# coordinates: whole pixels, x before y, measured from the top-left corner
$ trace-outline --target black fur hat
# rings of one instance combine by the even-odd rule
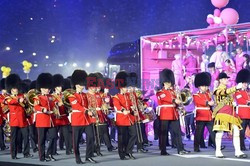
[[[72,83],[73,87],[78,84],[84,86],[86,85],[86,81],[87,75],[86,71],[77,69],[77,70],[74,71],[71,78]]]
[[[98,81],[102,79],[101,76],[96,73],[90,73],[87,77],[87,88],[92,87],[97,87],[98,85]]]
[[[8,93],[11,93],[11,89],[14,88],[20,89],[20,86],[21,80],[19,76],[20,75],[14,74],[10,74],[6,79],[5,84],[6,90],[7,88]]]
[[[67,89],[71,89],[71,80],[68,78],[67,78],[63,80],[63,88],[62,89],[63,91]]]
[[[38,77],[36,83],[36,87],[39,91],[41,88],[51,89],[52,87],[52,83],[53,83],[52,79],[52,75],[49,73],[41,73]]]
[[[64,86],[63,85],[64,78],[63,77],[61,74],[55,74],[55,76],[54,74],[52,78],[53,84],[53,88],[60,87]]]
[[[212,62],[208,64],[208,68],[215,68],[215,64],[216,63]]]
[[[0,82],[0,90],[6,89],[5,88],[5,83],[6,79],[4,78],[2,78]]]
[[[113,88],[113,84],[112,79],[108,78],[104,78],[104,88],[110,89]]]
[[[237,74],[236,79],[236,83],[250,83],[250,71],[247,69],[244,69],[240,70]]]
[[[169,69],[165,69],[161,71],[160,74],[160,85],[163,86],[163,83],[167,82],[172,84],[173,87],[175,84],[175,79],[173,71]]]
[[[133,87],[137,87],[138,85],[138,77],[136,73],[135,72],[131,72],[130,74],[129,72],[129,80],[128,85]]]
[[[117,73],[115,80],[115,86],[118,88],[127,87],[128,85],[128,80],[129,76],[127,72],[125,71],[119,71],[121,72]]]
[[[32,89],[36,89],[36,80],[35,80],[31,82],[29,86],[30,91]]]
[[[210,86],[211,82],[211,77],[210,73],[206,72],[201,72],[203,73],[199,73],[195,75],[195,78],[194,83],[196,88],[200,87],[201,86]]]
[[[20,84],[20,93],[27,93],[29,91],[29,87],[28,83],[23,80]]]

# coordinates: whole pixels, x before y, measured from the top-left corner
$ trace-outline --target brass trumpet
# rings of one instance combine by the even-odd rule
[[[180,113],[184,115],[185,115],[185,111],[186,113],[184,106],[186,106],[192,103],[193,100],[191,91],[189,89],[185,88],[181,90],[176,89],[178,90],[176,90],[177,98],[181,101],[181,105],[180,103],[177,108]]]
[[[67,112],[70,113],[72,112],[71,105],[68,98],[69,98],[69,96],[74,94],[76,91],[72,89],[67,89],[63,91],[62,94],[63,94],[62,101],[66,107],[67,108]]]

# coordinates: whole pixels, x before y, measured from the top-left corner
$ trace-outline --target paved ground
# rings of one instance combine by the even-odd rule
[[[238,159],[234,157],[234,150],[231,141],[223,141],[223,144],[226,145],[226,149],[222,151],[226,157],[225,159],[218,159],[214,157],[214,151],[212,148],[204,149],[200,149],[203,151],[199,153],[192,152],[191,154],[182,156],[175,154],[177,153],[176,149],[172,149],[168,148],[168,152],[172,155],[168,156],[159,156],[160,152],[157,146],[157,142],[154,142],[154,145],[148,148],[149,152],[144,154],[135,152],[134,155],[137,159],[135,160],[128,160],[124,161],[120,160],[118,156],[117,151],[113,152],[108,152],[104,146],[102,148],[102,153],[105,155],[101,157],[95,157],[94,159],[100,163],[93,165],[100,166],[112,166],[116,165],[123,166],[225,166],[250,166],[250,151],[246,151],[245,153],[248,154],[249,158],[245,159]],[[71,166],[75,165],[74,155],[67,156],[64,151],[57,151],[61,155],[55,156],[59,161],[54,162],[50,162],[44,163],[39,161],[38,154],[34,154],[34,157],[31,159],[24,159],[22,153],[17,155],[22,159],[15,160],[11,160],[9,151],[0,151],[0,166],[24,166],[22,165],[29,166],[40,165],[63,166]],[[183,141],[186,145],[185,148],[192,151],[193,141]],[[82,154],[82,159],[84,162],[85,147],[86,146],[82,146],[80,150]],[[87,163],[84,165],[92,165],[94,164]],[[247,148],[249,143],[247,141]]]

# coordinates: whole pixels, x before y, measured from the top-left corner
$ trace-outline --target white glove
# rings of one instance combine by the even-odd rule
[[[236,87],[236,89],[242,89],[242,83],[238,83]]]

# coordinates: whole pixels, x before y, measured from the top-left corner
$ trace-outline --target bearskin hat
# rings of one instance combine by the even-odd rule
[[[109,89],[111,89],[113,87],[113,83],[111,79],[109,78],[104,78],[104,88]]]
[[[167,82],[172,84],[173,87],[175,84],[175,79],[173,71],[169,69],[165,69],[161,71],[160,74],[160,84],[162,87],[164,83]]]
[[[52,78],[53,84],[53,88],[60,87],[64,86],[63,85],[64,78],[63,77],[61,74],[55,74],[55,76],[54,74]]]
[[[28,83],[23,80],[20,84],[20,93],[27,93],[29,91],[29,87]]]
[[[10,74],[6,79],[5,84],[6,90],[7,88],[8,93],[11,93],[11,89],[15,88],[20,89],[20,86],[21,80],[19,76],[20,75],[14,74]]]
[[[62,89],[63,91],[67,89],[71,89],[71,80],[68,78],[67,78],[63,80],[63,84]]]
[[[31,82],[29,86],[30,91],[32,89],[36,89],[36,80],[35,80]]]
[[[41,88],[51,89],[52,87],[53,82],[52,79],[52,75],[49,73],[41,73],[38,77],[36,83],[36,87],[39,91]]]
[[[215,68],[215,62],[212,62],[208,64],[208,68]]]
[[[210,73],[206,72],[201,72],[203,73],[199,73],[195,75],[195,78],[194,83],[196,88],[198,88],[200,86],[210,86],[211,82],[211,77]]]
[[[128,85],[128,78],[129,76],[127,72],[125,71],[121,71],[118,73],[117,74],[115,78],[115,86],[118,88],[127,87]]]
[[[84,86],[86,85],[86,81],[87,75],[86,71],[77,69],[77,70],[74,71],[71,78],[72,83],[73,87],[78,84]]]
[[[138,78],[136,73],[134,72],[133,72],[129,73],[129,75],[128,86],[137,87],[138,85]]]
[[[87,77],[87,88],[90,87],[97,87],[98,86],[98,82],[101,78],[101,76],[99,74],[95,73],[90,73]]]
[[[0,82],[0,90],[6,89],[5,88],[5,80],[7,79],[3,78],[2,78]]]
[[[236,79],[236,83],[250,83],[250,71],[247,69],[244,69],[240,70],[237,74]]]

